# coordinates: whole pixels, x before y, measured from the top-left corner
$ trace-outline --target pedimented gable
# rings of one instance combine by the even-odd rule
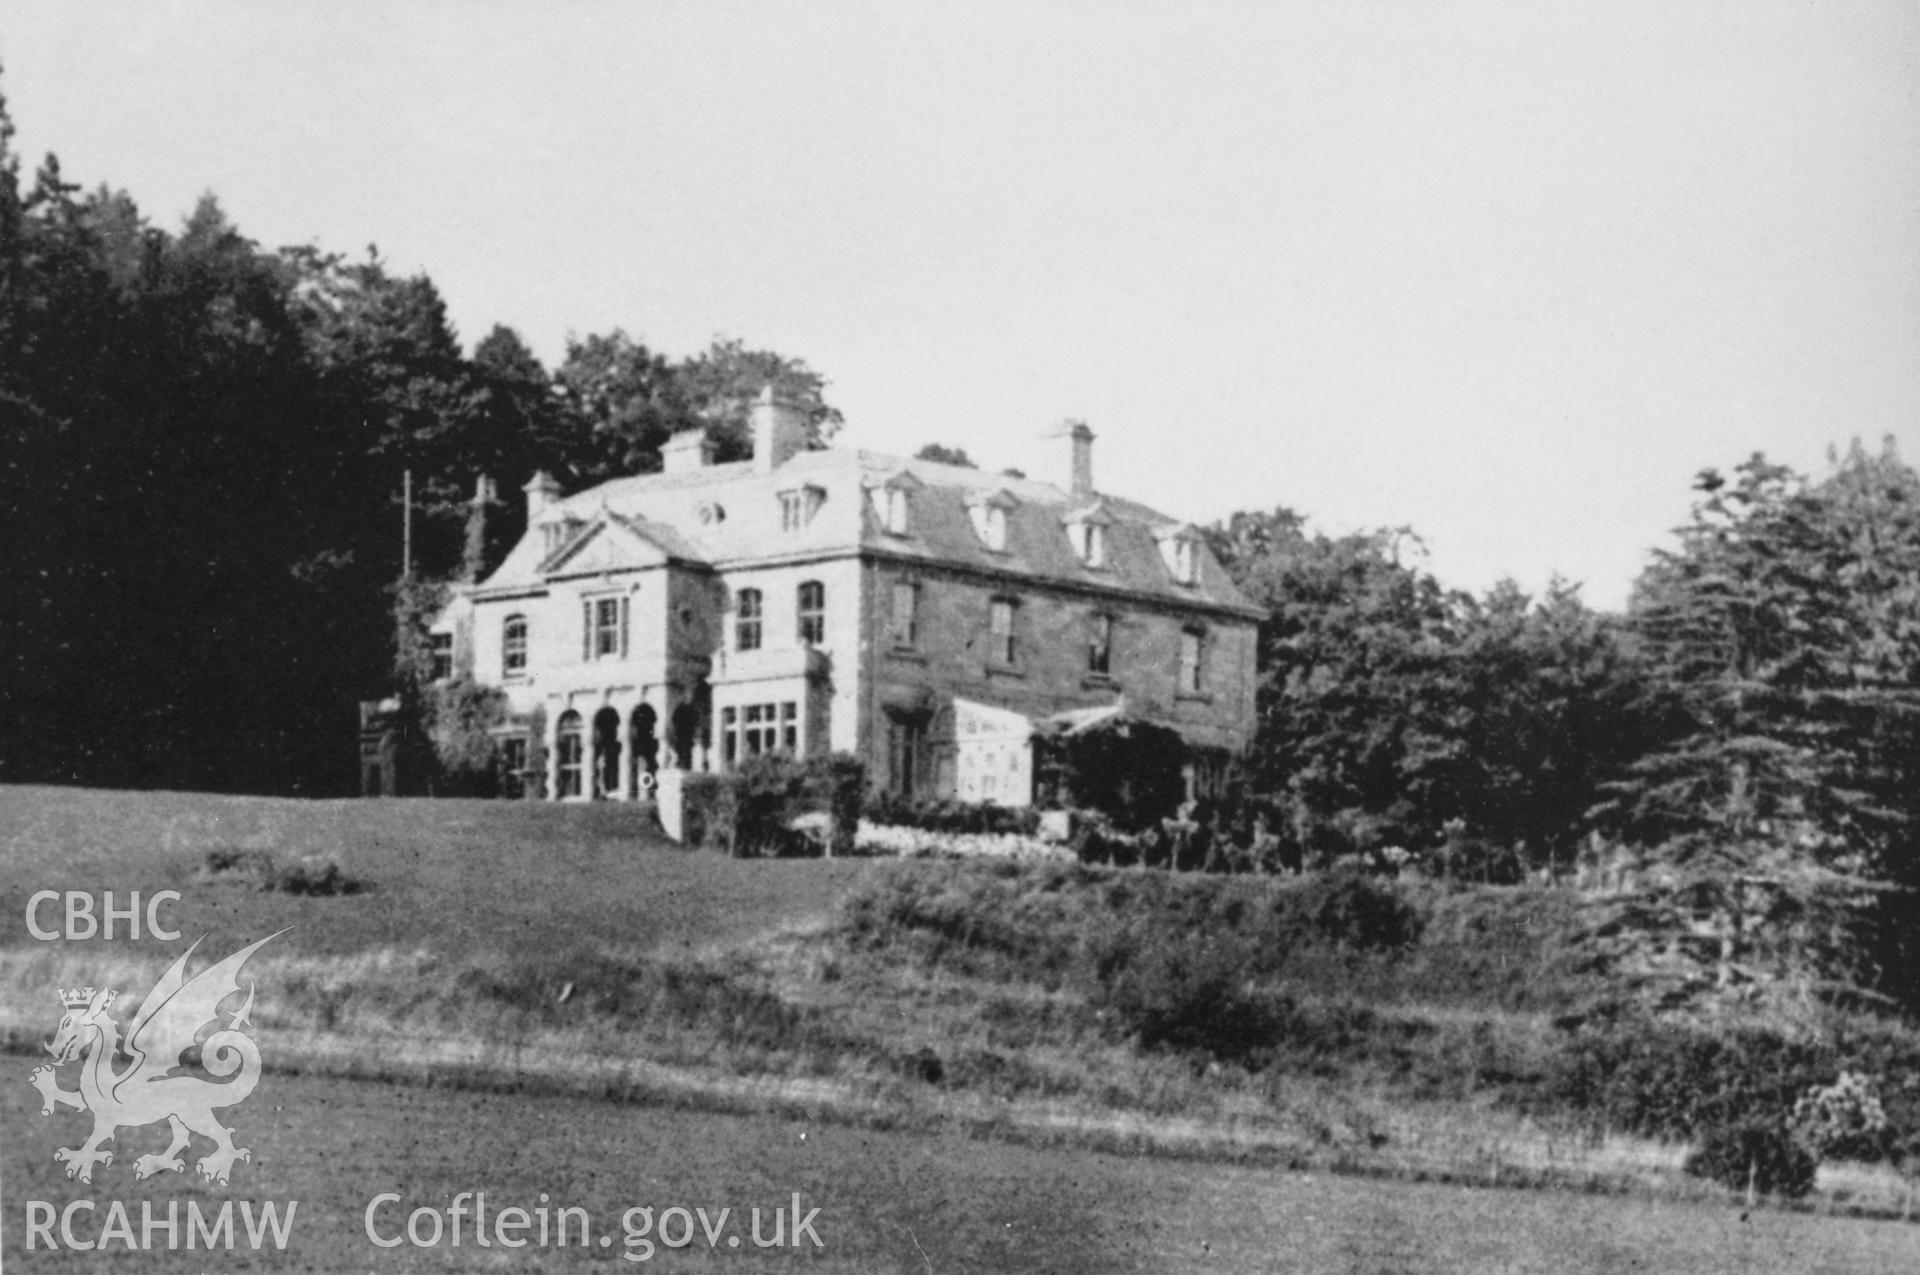
[[[670,559],[668,552],[627,521],[603,511],[545,561],[539,569],[542,575],[589,574],[662,566]]]

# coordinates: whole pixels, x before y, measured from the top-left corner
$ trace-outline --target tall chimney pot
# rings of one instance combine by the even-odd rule
[[[770,382],[753,404],[752,417],[754,447],[753,460],[755,473],[770,473],[797,453],[808,448],[808,430],[805,414],[789,400],[779,395]]]
[[[529,526],[536,522],[541,514],[559,500],[561,491],[559,483],[546,471],[540,469],[523,489],[527,497],[527,517]]]
[[[1076,500],[1090,499],[1094,494],[1092,470],[1092,445],[1095,435],[1084,421],[1070,419],[1064,422],[1059,432],[1070,439],[1071,453],[1070,494]]]

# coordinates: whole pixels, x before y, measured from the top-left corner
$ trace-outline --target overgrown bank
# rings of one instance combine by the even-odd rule
[[[1743,1173],[1754,1160],[1747,1126],[1789,1129],[1814,1117],[1804,1099],[1848,1076],[1867,1077],[1880,1108],[1877,1128],[1838,1128],[1831,1154],[1909,1168],[1920,1090],[1920,1034],[1896,1021],[1836,1010],[1731,1025],[1652,1016],[1621,1002],[1583,954],[1590,911],[1572,892],[1541,887],[1473,888],[1336,873],[1294,878],[1212,877],[1059,865],[914,861],[873,867],[829,924],[681,957],[597,943],[527,950],[278,959],[260,971],[277,990],[261,1026],[296,1043],[274,1055],[277,1065],[489,1087],[562,1089],[720,1109],[797,1108],[880,1125],[980,1127],[1002,1136],[1181,1154],[1221,1155],[1419,1177],[1614,1188],[1647,1180],[1648,1151],[1622,1160],[1621,1135],[1711,1149],[1731,1139]],[[1907,1208],[1901,1187],[1826,1193],[1842,1207]],[[1784,1172],[1757,1185],[1792,1193],[1812,1184]],[[1844,1124],[1862,1104],[1829,1103],[1824,1116]],[[1677,1149],[1658,1189],[1677,1190]]]
[[[990,984],[1034,984],[1080,1000],[1107,1034],[1149,1052],[1185,1059],[1198,1073],[1245,1072],[1243,1083],[1271,1091],[1302,1075],[1373,1087],[1406,1099],[1486,1100],[1573,1131],[1617,1130],[1701,1144],[1754,1124],[1789,1135],[1811,1148],[1914,1168],[1920,1148],[1920,1032],[1896,1018],[1807,1003],[1790,1016],[1774,1001],[1746,1016],[1667,1014],[1625,995],[1607,973],[1594,923],[1612,904],[1549,888],[1465,888],[1337,873],[1298,879],[1216,878],[995,864],[938,866],[892,875],[849,903],[843,934],[852,949],[879,952]]]

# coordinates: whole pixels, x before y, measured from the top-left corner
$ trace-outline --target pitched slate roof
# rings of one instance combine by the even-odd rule
[[[866,451],[827,449],[799,453],[770,473],[757,473],[750,461],[612,480],[562,500],[556,512],[580,525],[552,555],[543,552],[539,534],[526,536],[478,591],[535,587],[551,576],[569,574],[570,546],[584,544],[612,523],[647,542],[658,554],[635,547],[631,566],[654,565],[665,559],[720,568],[825,556],[859,554],[1097,590],[1114,590],[1182,605],[1260,615],[1201,546],[1196,584],[1177,582],[1161,553],[1159,538],[1182,525],[1144,504],[1104,493],[1078,502],[1052,483]],[[1097,503],[1108,516],[1106,564],[1094,569],[1081,561],[1066,530],[1068,519]],[[890,534],[868,500],[869,490],[903,479],[911,489],[909,523],[904,535]],[[1005,551],[990,550],[977,533],[969,505],[1000,492],[1007,494]],[[811,485],[821,493],[816,511],[803,528],[783,530],[779,494]]]

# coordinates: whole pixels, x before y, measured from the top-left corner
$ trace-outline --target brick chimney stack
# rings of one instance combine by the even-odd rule
[[[758,473],[770,473],[808,445],[808,430],[805,414],[789,400],[779,396],[772,384],[768,384],[752,406],[752,418],[754,447],[753,456],[754,471]]]
[[[1070,440],[1071,452],[1070,495],[1077,501],[1090,500],[1095,493],[1092,471],[1092,445],[1095,435],[1084,421],[1069,419],[1062,426],[1059,432]]]
[[[546,471],[540,469],[523,489],[527,496],[527,520],[530,528],[548,508],[559,501],[561,492],[560,484]]]
[[[489,511],[498,504],[495,483],[491,476],[482,475],[477,478],[475,494],[469,503],[462,568],[462,577],[469,582],[477,581],[485,574],[491,555],[493,530]]]

